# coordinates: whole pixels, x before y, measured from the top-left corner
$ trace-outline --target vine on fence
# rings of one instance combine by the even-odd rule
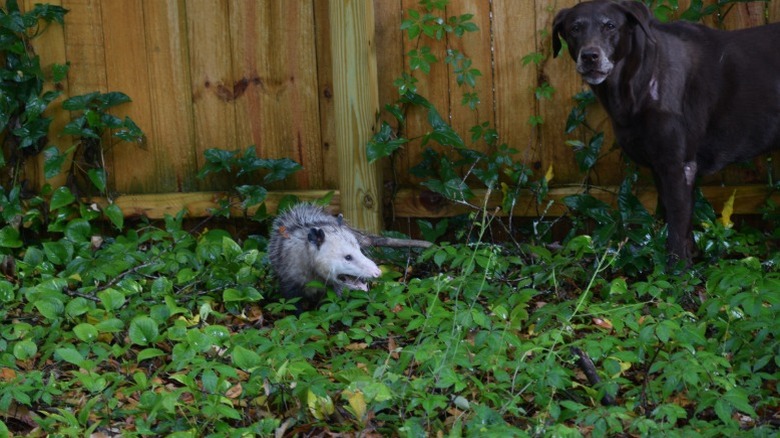
[[[15,245],[21,229],[39,230],[49,221],[48,231],[58,230],[57,222],[64,217],[50,216],[49,212],[68,205],[81,194],[91,194],[94,190],[111,200],[104,154],[112,145],[106,145],[107,133],[114,130],[112,137],[125,142],[142,143],[145,135],[128,116],[123,120],[109,113],[109,109],[131,101],[128,96],[120,92],[99,93],[95,92],[69,98],[62,103],[62,109],[72,111],[73,119],[52,138],[60,139],[62,135],[70,135],[74,143],[62,151],[54,144],[43,150],[50,141],[52,117],[46,112],[62,94],[62,83],[69,71],[68,64],[54,64],[44,69],[32,43],[52,24],[63,24],[67,10],[57,5],[37,4],[29,11],[23,13],[16,0],[7,0],[0,10],[0,59],[4,60],[0,73],[0,136],[2,140],[1,166],[10,166],[10,171],[2,181],[4,189],[0,201],[6,225],[1,233],[9,238],[4,244]],[[54,189],[46,183],[36,195],[32,185],[24,176],[24,162],[44,152],[44,176],[48,179],[56,177],[67,162],[68,185]],[[123,214],[115,204],[110,203],[102,212],[116,227],[122,228]],[[84,212],[84,216],[93,217],[94,213]]]

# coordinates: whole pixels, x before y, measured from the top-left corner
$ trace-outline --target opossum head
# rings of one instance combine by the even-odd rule
[[[313,266],[317,274],[329,284],[333,286],[338,294],[344,288],[367,291],[368,287],[365,280],[379,277],[381,272],[377,265],[363,254],[355,237],[346,227],[328,228],[327,232],[321,228],[310,228],[308,235],[308,240],[313,250]]]

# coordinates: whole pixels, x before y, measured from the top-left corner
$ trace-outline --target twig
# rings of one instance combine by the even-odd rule
[[[570,351],[578,357],[577,364],[585,374],[591,386],[595,386],[601,382],[601,380],[597,372],[594,364],[590,357],[584,351],[577,347],[571,347]],[[601,400],[602,405],[609,406],[615,405],[616,401],[612,395],[605,393]]]

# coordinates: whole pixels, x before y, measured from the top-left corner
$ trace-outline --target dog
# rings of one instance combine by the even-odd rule
[[[695,182],[698,176],[714,173],[728,164],[747,160],[780,147],[780,23],[733,31],[723,31],[688,22],[660,23],[642,2],[627,0],[594,0],[557,12],[553,24],[553,50],[556,57],[564,41],[580,75],[589,85],[610,117],[617,142],[630,159],[651,169],[668,230],[667,249],[670,266],[683,259],[689,267],[696,248],[693,237],[692,220]]]

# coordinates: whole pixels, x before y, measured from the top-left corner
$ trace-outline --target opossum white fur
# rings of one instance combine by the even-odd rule
[[[277,217],[274,222],[268,249],[268,253],[272,268],[278,277],[282,296],[289,298],[299,297],[311,303],[316,301],[324,291],[318,288],[307,287],[308,282],[317,281],[330,286],[339,294],[345,288],[368,291],[366,280],[379,277],[382,273],[375,263],[363,254],[354,230],[345,225],[341,219],[328,215],[321,207],[304,203],[295,206]]]

